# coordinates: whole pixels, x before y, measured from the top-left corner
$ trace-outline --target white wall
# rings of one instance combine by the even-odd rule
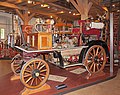
[[[0,28],[4,28],[5,30],[5,40],[3,40],[4,42],[7,38],[7,36],[11,31],[12,33],[12,14],[0,12]]]

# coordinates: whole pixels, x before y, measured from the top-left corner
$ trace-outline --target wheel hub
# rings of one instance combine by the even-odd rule
[[[99,60],[98,56],[95,56],[94,58],[94,62],[97,63]]]
[[[36,77],[40,76],[39,75],[38,71],[36,74],[35,72]]]
[[[41,72],[37,69],[35,69],[32,73],[32,77],[35,78],[39,77],[40,73]]]

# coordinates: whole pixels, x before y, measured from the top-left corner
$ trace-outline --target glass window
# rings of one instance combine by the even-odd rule
[[[0,35],[1,39],[5,39],[5,30],[6,29],[2,28],[0,30]]]

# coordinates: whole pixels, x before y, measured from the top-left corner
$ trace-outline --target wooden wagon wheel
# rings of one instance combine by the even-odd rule
[[[25,62],[27,63],[23,65],[20,75],[21,82],[28,88],[36,88],[40,87],[47,81],[49,74],[49,68],[48,64],[44,61],[40,59],[35,58],[33,59],[32,59],[27,62]]]
[[[90,74],[94,74],[99,72],[103,70],[106,63],[106,53],[103,47],[99,45],[93,45],[93,46],[89,48],[86,54],[85,59],[85,63],[84,64],[87,70]]]
[[[11,68],[15,75],[19,75],[22,67],[22,61],[23,63],[22,56],[19,54],[16,55],[16,56],[12,58],[11,64]]]

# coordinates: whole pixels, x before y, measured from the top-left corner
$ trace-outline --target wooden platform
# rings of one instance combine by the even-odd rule
[[[114,67],[114,74],[112,75],[110,75],[109,70],[109,66],[105,68],[105,73],[104,75],[95,77],[87,80],[85,77],[86,77],[87,73],[88,72],[85,72],[81,74],[77,75],[79,74],[74,74],[70,72],[72,70],[80,67],[80,66],[64,69],[62,69],[52,64],[49,64],[50,68],[50,74],[63,76],[68,78],[63,82],[61,83],[62,82],[57,82],[48,80],[47,83],[49,86],[50,84],[51,89],[37,93],[31,95],[59,95],[57,94],[61,95],[65,93],[67,93],[71,91],[72,91],[88,86],[104,81],[112,78],[116,76],[118,70],[118,66]],[[1,95],[19,95],[19,92],[24,89],[24,85],[22,84],[20,80],[12,81],[11,82],[10,78],[13,74],[14,73],[10,73],[2,77],[0,77],[0,91]],[[67,86],[68,87],[60,90],[58,90],[54,87],[61,84],[66,84]]]

